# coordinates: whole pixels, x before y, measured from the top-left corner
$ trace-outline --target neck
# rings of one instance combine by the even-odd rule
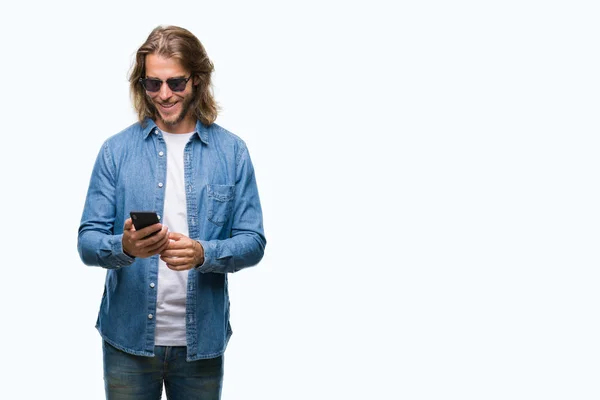
[[[176,134],[181,133],[188,133],[194,131],[196,127],[196,119],[192,116],[188,116],[180,121],[172,124],[170,123],[166,123],[160,118],[155,119],[156,125],[163,131]]]

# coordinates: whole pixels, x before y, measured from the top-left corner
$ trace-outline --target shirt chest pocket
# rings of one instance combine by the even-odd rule
[[[235,185],[227,185],[207,184],[207,212],[208,220],[217,225],[221,226],[225,224],[232,214],[235,189]]]

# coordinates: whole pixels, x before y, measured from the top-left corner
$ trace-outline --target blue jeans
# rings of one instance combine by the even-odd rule
[[[186,347],[155,346],[155,357],[136,356],[122,351],[103,341],[103,353],[106,400],[161,400],[163,381],[168,400],[189,400],[193,399],[208,400],[220,400],[223,376],[223,356],[190,362],[186,361]]]

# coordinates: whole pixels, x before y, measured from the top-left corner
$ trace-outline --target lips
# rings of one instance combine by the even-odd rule
[[[166,116],[167,115],[171,115],[178,112],[179,108],[177,105],[180,103],[176,101],[177,102],[171,103],[157,103],[158,108],[160,112]]]

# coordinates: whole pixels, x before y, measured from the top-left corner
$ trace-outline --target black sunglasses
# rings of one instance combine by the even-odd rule
[[[165,81],[172,92],[180,92],[185,90],[187,83],[192,76],[191,74],[189,78],[170,78]],[[139,80],[141,84],[142,84],[146,91],[151,92],[158,92],[162,86],[163,82],[162,80],[154,78],[140,78]]]

